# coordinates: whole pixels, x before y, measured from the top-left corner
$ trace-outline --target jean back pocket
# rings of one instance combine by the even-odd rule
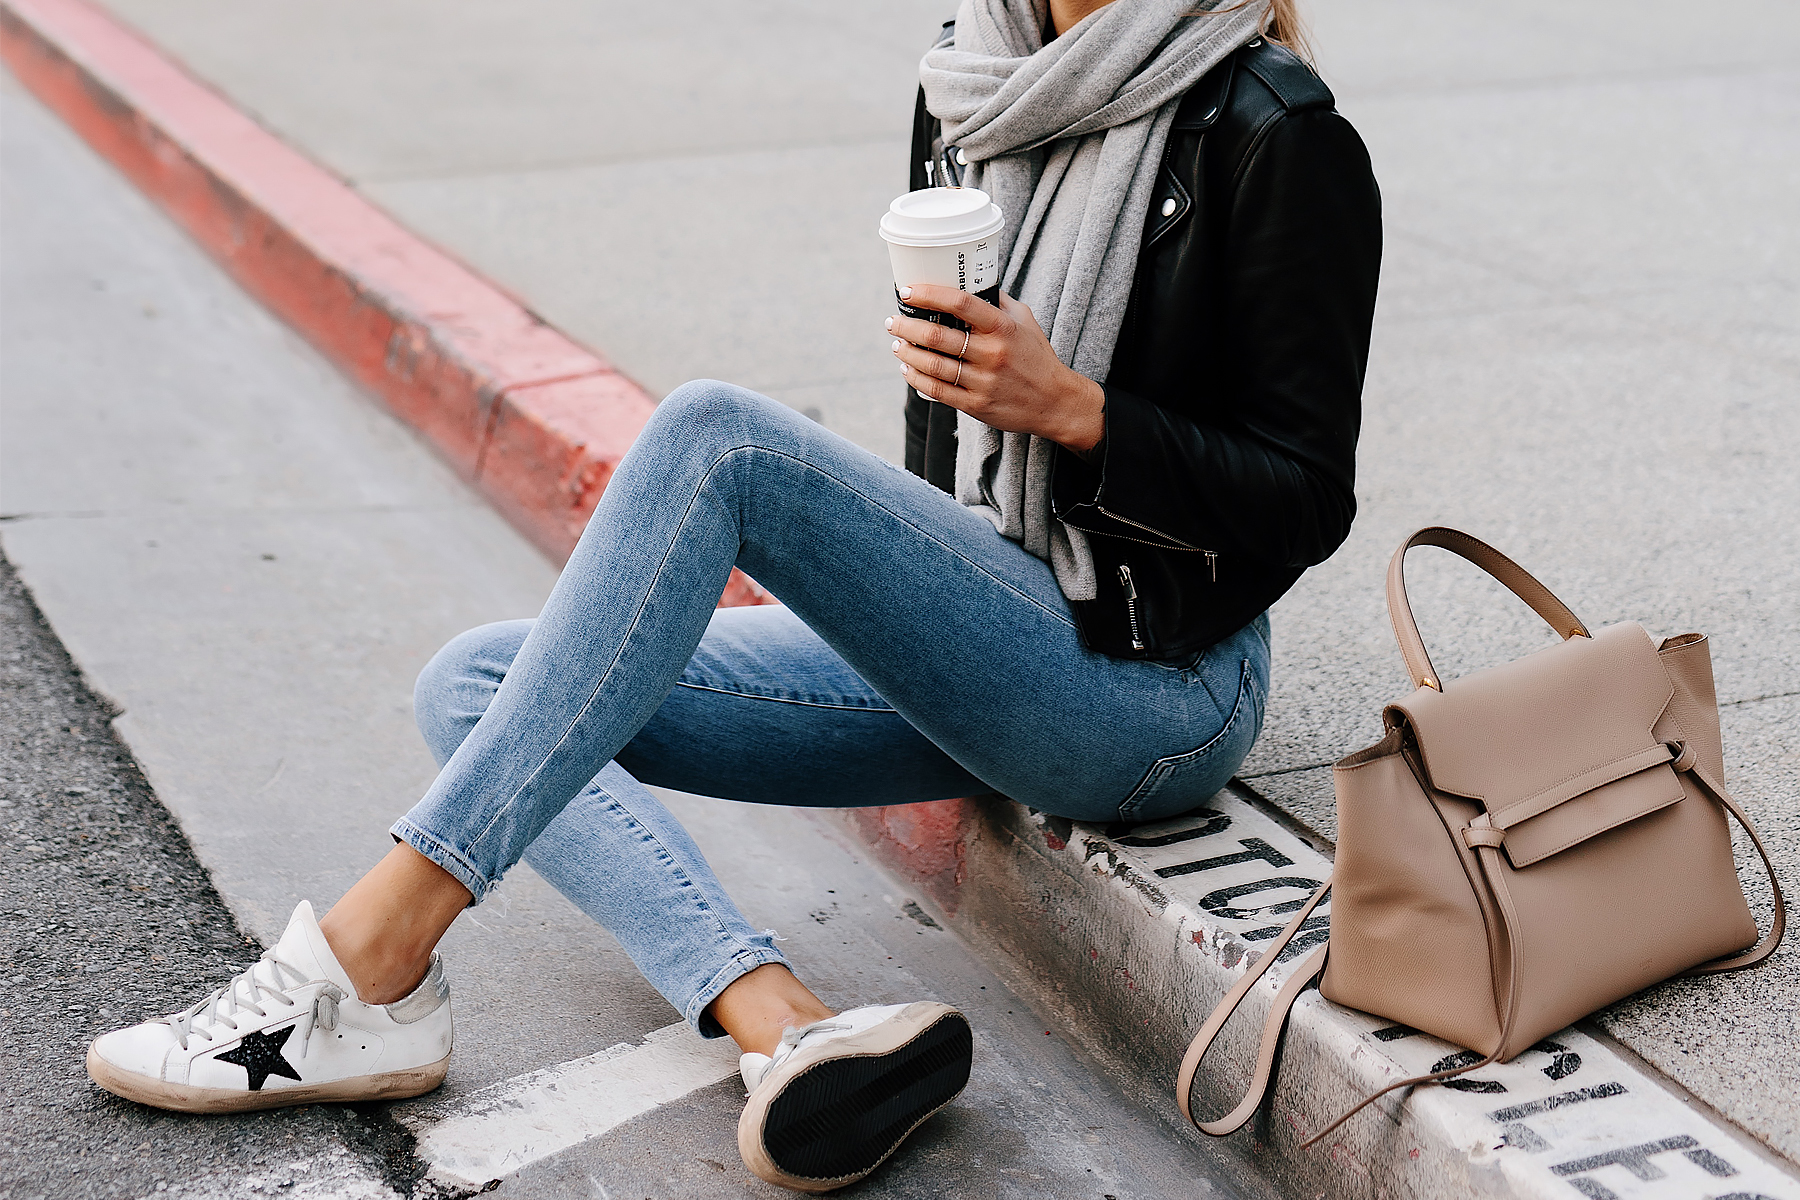
[[[1242,661],[1238,693],[1231,712],[1221,729],[1205,743],[1190,751],[1156,760],[1119,807],[1119,821],[1134,824],[1163,820],[1198,807],[1224,787],[1248,755],[1261,729],[1264,699],[1250,661]]]

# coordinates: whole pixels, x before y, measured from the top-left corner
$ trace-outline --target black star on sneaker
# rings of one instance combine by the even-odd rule
[[[217,1055],[217,1060],[242,1066],[246,1070],[249,1090],[260,1091],[269,1075],[277,1075],[298,1081],[302,1078],[280,1052],[297,1026],[291,1025],[272,1033],[253,1032],[245,1036],[239,1046],[232,1051]]]

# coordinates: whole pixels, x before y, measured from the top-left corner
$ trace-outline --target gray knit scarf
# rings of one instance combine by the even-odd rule
[[[1232,9],[1227,0],[1115,0],[1046,45],[1047,0],[962,0],[952,36],[927,53],[920,66],[927,109],[942,122],[944,141],[968,158],[964,184],[987,191],[1008,219],[1002,236],[1003,289],[1031,307],[1061,362],[1104,383],[1124,316],[1160,160],[1181,96],[1233,50],[1257,35],[1266,5],[1254,0]],[[1036,436],[996,430],[963,412],[957,420],[956,499],[986,515],[1001,533],[1050,563],[1063,594],[1072,601],[1095,598],[1095,570],[1085,535],[1053,518],[1049,488],[1055,444]]]

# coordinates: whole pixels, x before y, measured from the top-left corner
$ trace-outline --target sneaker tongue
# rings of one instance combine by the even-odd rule
[[[324,978],[335,984],[349,996],[356,996],[354,987],[336,958],[320,929],[309,901],[302,900],[297,906],[284,933],[276,947],[277,956],[295,968],[314,978]]]

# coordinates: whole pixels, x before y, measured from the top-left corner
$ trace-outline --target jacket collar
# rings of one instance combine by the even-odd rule
[[[1191,88],[1178,107],[1173,127],[1177,131],[1203,131],[1211,127],[1222,114],[1228,97],[1238,55],[1234,53],[1213,69]]]

